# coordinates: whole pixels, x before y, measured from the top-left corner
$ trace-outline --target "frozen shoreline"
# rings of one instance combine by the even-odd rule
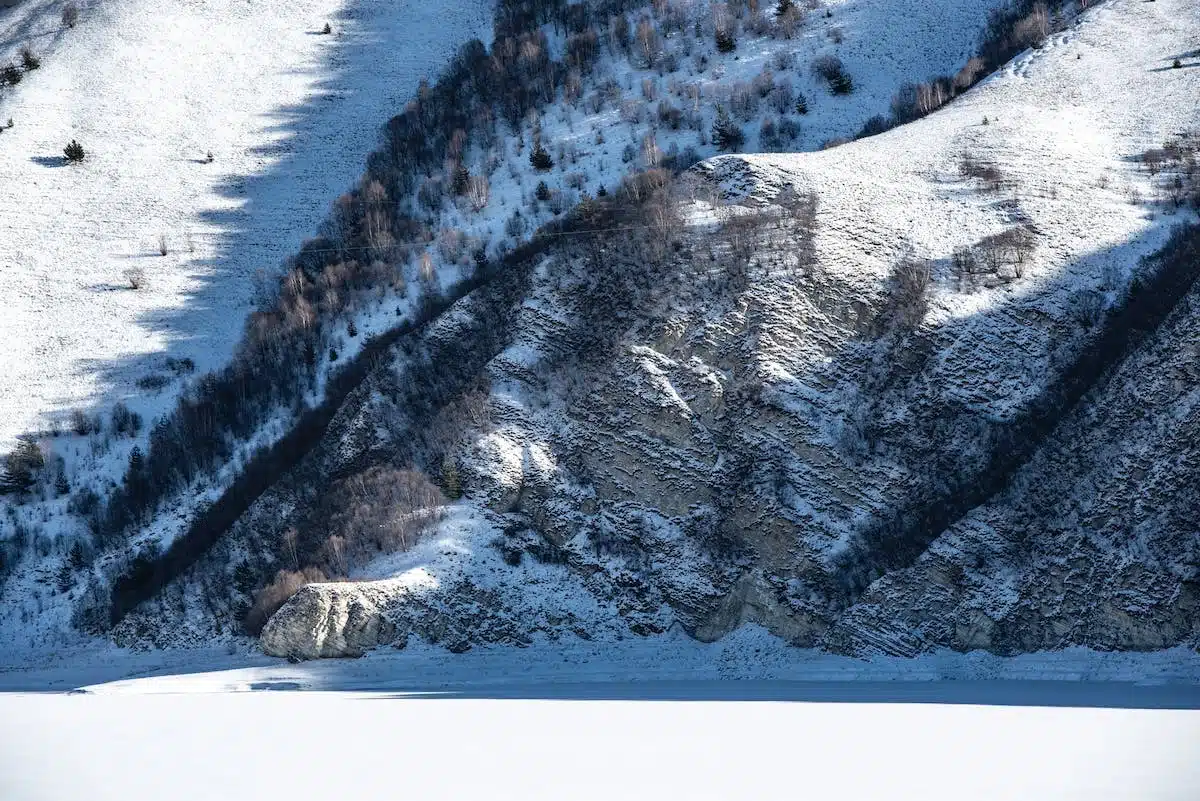
[[[0,664],[0,692],[65,692],[84,688],[93,693],[219,693],[271,689],[372,692],[441,693],[462,697],[571,697],[573,684],[584,697],[709,697],[722,692],[782,699],[790,694],[819,695],[858,683],[879,685],[873,692],[896,682],[979,682],[1109,684],[1136,705],[1137,687],[1173,687],[1170,696],[1189,708],[1200,708],[1200,655],[1182,647],[1154,653],[1107,653],[1078,648],[1004,658],[983,652],[926,654],[912,659],[889,657],[864,660],[790,647],[757,626],[746,626],[721,641],[706,645],[680,634],[616,641],[542,641],[529,648],[476,648],[460,655],[415,641],[403,650],[380,648],[359,659],[321,660],[291,664],[261,655],[245,640],[235,648],[133,652],[111,646],[43,654],[8,655]],[[941,694],[950,699],[960,690],[977,699],[979,688],[964,687]],[[744,685],[736,692],[715,689],[725,681]],[[1033,688],[1017,695],[1034,699],[1046,688]],[[1095,690],[1077,690],[1081,699],[1099,698]],[[1148,702],[1160,696],[1142,691]]]

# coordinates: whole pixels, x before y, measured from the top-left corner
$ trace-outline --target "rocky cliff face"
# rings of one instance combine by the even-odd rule
[[[1195,409],[1196,295],[1187,294],[1166,323],[1131,352],[1109,348],[1109,360],[1084,358],[1105,344],[1105,330],[1068,315],[1024,328],[1013,349],[1070,347],[1070,357],[1046,353],[1025,365],[1026,400],[999,420],[952,399],[961,392],[981,393],[975,377],[989,369],[988,330],[972,319],[897,331],[886,276],[869,292],[821,273],[810,244],[816,218],[808,201],[754,208],[755,220],[739,229],[754,256],[740,277],[728,278],[729,238],[694,237],[667,257],[646,289],[594,298],[587,261],[563,250],[544,262],[506,316],[507,343],[481,370],[489,387],[484,422],[460,429],[450,452],[460,466],[467,497],[414,554],[372,566],[375,575],[428,576],[415,591],[397,589],[393,581],[307,587],[272,620],[262,640],[267,653],[307,656],[358,653],[367,642],[402,642],[411,634],[460,650],[482,643],[523,644],[538,636],[616,637],[660,632],[677,625],[702,640],[715,640],[745,622],[758,622],[791,643],[849,653],[912,654],[935,646],[1012,653],[1074,645],[1143,650],[1196,641],[1197,633],[1196,453],[1190,435]],[[978,336],[977,360],[952,380],[944,363],[971,336]],[[469,341],[469,314],[445,320],[429,338]],[[391,407],[374,425],[399,443],[411,417]],[[375,458],[400,458],[394,445],[381,447]],[[620,332],[601,350],[595,334]],[[1111,329],[1133,324],[1119,315],[1113,308]],[[1005,308],[1001,320],[1025,314],[1021,308]]]
[[[318,543],[341,525],[328,497],[380,465],[453,475],[465,494],[413,548],[356,566],[355,583],[306,586],[270,620],[261,639],[267,653],[303,657],[345,655],[416,636],[454,650],[567,636],[615,640],[679,628],[706,642],[754,621],[791,643],[851,654],[912,654],[939,647],[1007,654],[1075,645],[1142,650],[1200,643],[1200,438],[1196,438],[1200,300],[1193,286],[1200,250],[1195,229],[1168,242],[1172,222],[1153,201],[1151,179],[1132,165],[1139,151],[1182,127],[1200,127],[1190,83],[1146,68],[1181,42],[1178,26],[1147,26],[1145,4],[1109,4],[936,114],[883,135],[815,154],[716,158],[675,183],[669,204],[639,196],[640,216],[600,234],[558,236],[398,345],[347,403],[315,450],[261,499],[176,590],[181,600],[130,616],[124,630],[179,607],[211,611],[179,618],[202,628],[235,617],[247,591],[213,599],[205,584],[240,561],[266,576],[288,563],[279,542],[290,527]],[[1081,70],[1080,63],[1102,46],[1112,70]],[[1166,13],[1196,15],[1174,0]]]

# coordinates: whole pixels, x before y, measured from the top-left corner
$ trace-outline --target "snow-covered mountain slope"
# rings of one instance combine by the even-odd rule
[[[274,276],[279,263],[315,232],[332,199],[358,179],[381,123],[410,97],[422,77],[434,77],[459,45],[472,38],[490,39],[492,5],[484,0],[443,0],[433,3],[322,0],[240,3],[221,0],[181,3],[135,0],[83,4],[75,27],[62,26],[62,0],[31,0],[0,12],[0,64],[16,61],[27,47],[42,61],[15,86],[0,89],[0,123],[13,122],[0,136],[0,371],[0,451],[7,451],[17,434],[49,428],[74,408],[106,410],[120,398],[148,419],[169,406],[179,382],[167,359],[202,371],[224,364],[240,336],[258,276]],[[66,164],[62,148],[74,138],[87,153],[82,163]]]
[[[387,257],[386,268],[416,287],[424,286],[417,255],[429,256],[441,285],[446,288],[471,271],[476,246],[496,256],[523,241],[538,226],[561,217],[562,210],[604,187],[616,188],[624,174],[647,167],[647,157],[693,159],[716,153],[710,134],[718,106],[738,105],[738,123],[748,134],[747,148],[766,147],[759,123],[790,118],[798,132],[787,146],[814,150],[827,140],[850,136],[870,116],[884,112],[893,93],[908,79],[954,71],[964,62],[994,0],[973,0],[933,5],[917,0],[880,2],[836,2],[809,12],[790,38],[778,29],[772,10],[744,11],[736,52],[718,51],[711,31],[713,10],[705,4],[681,3],[652,8],[632,8],[627,17],[636,24],[647,14],[662,31],[657,63],[648,66],[635,48],[602,45],[577,97],[543,105],[537,113],[512,122],[492,119],[470,139],[460,163],[485,184],[483,206],[448,194],[452,169],[417,176],[419,191],[403,190],[397,205],[436,234],[436,241],[401,242]],[[132,447],[146,448],[146,435],[124,437],[105,421],[104,429],[85,436],[60,435],[39,440],[48,465],[33,493],[7,499],[8,511],[0,520],[0,539],[42,541],[38,549],[11,547],[8,563],[21,562],[6,589],[8,623],[33,642],[67,626],[77,594],[51,591],[75,583],[64,564],[74,543],[91,541],[99,526],[76,500],[93,492],[105,500],[128,466]],[[295,420],[295,407],[273,409],[259,429],[238,443],[233,456],[193,482],[177,497],[160,498],[153,521],[141,521],[131,539],[103,553],[97,571],[109,580],[140,552],[166,546],[190,526],[201,509],[221,496],[256,449],[277,440]],[[319,399],[332,350],[350,357],[369,336],[405,322],[418,294],[371,286],[342,311],[332,312],[315,352],[322,356],[307,403]],[[854,92],[836,97],[811,68],[815,59],[835,53],[854,77]],[[546,24],[530,39],[532,50],[562,60],[566,47],[556,26]],[[529,148],[536,130],[556,159],[552,170],[537,170],[529,162]],[[144,413],[146,425],[173,395],[153,388],[131,406]],[[177,359],[146,379],[165,381],[192,364]],[[323,115],[330,143],[340,138],[343,121]],[[362,336],[349,335],[345,317],[354,320]],[[593,17],[603,31],[610,6]],[[45,71],[45,66],[27,75],[23,88]],[[791,107],[799,97],[806,98],[803,115]],[[549,200],[537,195],[537,184],[545,182]],[[55,487],[58,474],[71,495]],[[448,197],[431,209],[432,195]],[[284,203],[290,189],[271,196]],[[156,264],[173,255],[145,257]],[[403,225],[396,236],[413,235]],[[521,225],[508,230],[515,215]]]
[[[265,625],[263,648],[279,655],[330,656],[418,637],[459,651],[490,643],[526,645],[545,635],[612,640],[682,628],[701,640],[717,640],[745,623],[759,623],[790,643],[858,653],[982,647],[1001,653],[1078,644],[1140,649],[1195,643],[1195,566],[1162,554],[1191,552],[1196,534],[1178,514],[1140,539],[1149,572],[1118,570],[1134,551],[1100,547],[1073,566],[1063,593],[1056,564],[1080,556],[1056,545],[1039,552],[1027,533],[1049,524],[1042,499],[1001,561],[972,545],[947,562],[930,556],[938,535],[999,492],[1037,449],[1074,451],[1093,434],[1121,453],[1120,425],[1090,426],[1057,443],[1050,435],[1085,390],[1119,422],[1129,398],[1151,389],[1163,414],[1187,412],[1162,386],[1118,390],[1099,380],[1162,315],[1127,315],[1141,286],[1178,301],[1144,257],[1164,245],[1171,223],[1195,219],[1160,202],[1158,178],[1139,168],[1141,153],[1199,125],[1197,71],[1172,67],[1200,25],[1200,12],[1182,0],[1104,2],[939,112],[886,134],[818,153],[717,157],[675,181],[665,204],[652,175],[617,199],[584,204],[565,232],[543,238],[435,321],[405,336],[344,403],[319,442],[166,590],[123,619],[113,634],[120,643],[205,643],[236,629],[275,572],[317,565],[363,581],[309,584]],[[73,612],[105,616],[104,582],[128,565],[109,552],[81,598],[67,565],[68,598],[43,615],[26,596],[40,563],[27,561],[6,588],[7,630],[24,643],[62,636]],[[627,136],[632,162],[651,127],[619,90],[621,111],[551,114],[518,122],[524,135],[611,144]],[[466,494],[413,549],[364,564],[380,529],[407,534],[406,494],[422,488],[423,474]],[[539,222],[552,215],[529,191],[525,152],[506,142],[502,170],[489,169],[501,208],[519,198]],[[609,188],[622,171],[596,153],[563,149],[539,176],[566,192],[575,157],[600,169]],[[864,68],[880,104],[822,118],[833,136],[855,130],[867,111],[879,112],[899,75],[877,80]],[[1069,497],[1088,476],[1060,470],[1037,478],[1050,498]],[[617,87],[652,95],[665,89],[619,63],[606,65]],[[1167,496],[1192,480],[1186,458],[1154,478]],[[834,14],[869,21],[894,5],[846,2]],[[484,229],[498,218],[470,218],[456,201],[437,222]],[[695,96],[717,105],[739,90],[715,82]],[[723,67],[738,71],[741,57],[774,60],[745,41]],[[1145,519],[1109,514],[1110,540]],[[1058,598],[1045,627],[1016,625]],[[1089,593],[1103,583],[1115,600],[1097,614]],[[836,39],[822,22],[820,41],[798,45],[814,56]],[[933,53],[949,54],[941,26],[914,26],[935,33]],[[1170,348],[1168,324],[1149,347]],[[1079,535],[1078,516],[1054,524]],[[955,69],[933,58],[931,73]],[[1127,625],[1135,606],[1147,620]],[[942,610],[928,621],[914,608]]]
[[[309,585],[276,615],[263,634],[268,652],[315,655],[354,651],[383,631],[384,641],[415,634],[460,650],[480,642],[523,643],[538,632],[606,637],[661,631],[679,623],[700,639],[717,639],[745,622],[758,622],[791,642],[857,653],[983,647],[1002,653],[1079,644],[1136,650],[1197,642],[1195,531],[1188,491],[1195,478],[1191,450],[1150,469],[1136,458],[1179,451],[1174,428],[1189,419],[1188,371],[1181,363],[1150,380],[1147,369],[1190,341],[1192,305],[1178,302],[1194,273],[1194,251],[1184,250],[1173,271],[1146,257],[1165,245],[1172,224],[1196,221],[1192,212],[1164,206],[1138,157],[1169,138],[1200,127],[1200,74],[1170,64],[1193,48],[1200,8],[1183,0],[1110,0],[938,113],[886,134],[820,153],[716,158],[700,170],[742,206],[713,205],[694,184],[681,228],[604,240],[596,251],[563,244],[509,282],[516,303],[483,291],[423,338],[423,355],[450,366],[464,343],[505,342],[480,373],[487,399],[449,447],[469,497],[424,547],[370,567],[362,577],[397,575],[377,584]],[[410,397],[398,390],[421,362],[403,354],[346,411],[308,470],[343,477],[364,462],[421,458],[411,440],[424,425]],[[293,523],[323,536],[334,520],[298,499],[311,474],[286,481],[237,532],[251,551]],[[1063,469],[1089,446],[1131,463],[1133,491],[1164,502],[1121,510],[1123,481],[1106,477],[1106,458]],[[1000,490],[1028,457],[1036,456],[995,512],[982,507],[961,532],[954,522]],[[1147,292],[1178,308],[1167,321],[1138,309]],[[1131,434],[1129,421],[1146,412],[1158,418]],[[374,443],[355,436],[373,423],[381,433]],[[1081,508],[1056,516],[1061,505],[1078,496]],[[713,219],[740,219],[713,235]],[[1138,346],[1143,327],[1158,331]]]

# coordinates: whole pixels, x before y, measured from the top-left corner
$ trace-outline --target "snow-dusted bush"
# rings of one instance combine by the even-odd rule
[[[68,28],[73,28],[78,22],[80,12],[77,4],[73,2],[68,2],[63,8],[61,12],[61,20],[64,26]]]
[[[81,161],[85,158],[86,154],[83,147],[73,138],[63,150],[65,158],[70,162],[77,162]]]
[[[969,154],[965,154],[960,161],[960,174],[965,178],[974,179],[982,181],[987,189],[994,191],[999,189],[1003,184],[1003,175],[994,164],[982,161]]]
[[[811,68],[814,75],[826,81],[831,93],[837,95],[850,94],[853,90],[853,82],[839,57],[831,54],[825,54],[813,60]]]
[[[113,433],[120,436],[135,436],[140,432],[142,425],[142,419],[140,415],[130,410],[124,402],[118,402],[113,408],[110,420]]]
[[[1085,289],[1077,292],[1072,298],[1071,313],[1079,324],[1087,328],[1093,328],[1102,320],[1104,309],[1104,298],[1102,294],[1090,289]]]
[[[476,212],[482,211],[488,204],[490,197],[490,184],[488,178],[483,175],[474,175],[469,178],[466,191],[466,196],[470,204],[472,210]]]
[[[883,115],[874,115],[865,122],[857,134],[855,138],[862,138],[879,134],[889,130],[892,126],[891,120]]]
[[[889,283],[889,297],[887,301],[887,313],[885,317],[889,323],[903,330],[910,330],[918,327],[925,315],[928,307],[928,296],[932,274],[929,262],[909,255],[900,259],[894,268]]]

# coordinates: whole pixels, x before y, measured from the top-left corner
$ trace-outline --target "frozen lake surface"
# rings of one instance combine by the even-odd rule
[[[1200,713],[1194,710],[1009,705],[1021,688],[994,683],[1002,704],[940,702],[930,683],[907,683],[913,703],[903,701],[904,689],[863,685],[858,699],[848,686],[825,688],[837,701],[792,700],[807,693],[782,683],[701,682],[685,686],[528,686],[514,698],[465,693],[423,696],[385,692],[260,692],[13,694],[0,696],[0,796],[7,801],[74,799],[113,801],[288,798],[547,799],[729,799],[740,798],[969,799],[1192,800],[1200,783]]]
[[[949,655],[870,662],[771,646],[752,631],[737,635],[738,651],[679,640],[472,651],[458,655],[419,645],[358,659],[292,664],[259,656],[180,652],[75,654],[50,664],[0,669],[0,729],[0,800],[112,800],[393,799],[866,799],[1073,801],[1195,801],[1200,771],[1200,685],[1195,682],[1196,655],[1178,651],[1152,655],[1100,654],[1079,650],[1002,660],[988,655]],[[776,678],[744,678],[753,671]]]

